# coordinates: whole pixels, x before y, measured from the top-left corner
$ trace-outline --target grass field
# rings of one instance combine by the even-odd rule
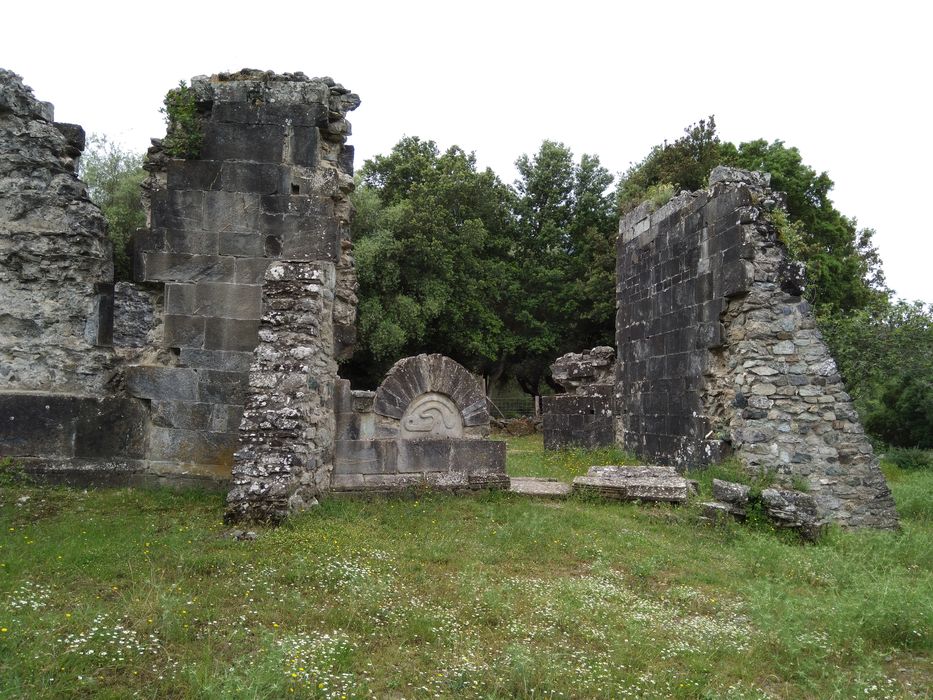
[[[420,494],[401,500],[331,501],[275,530],[259,530],[255,541],[232,541],[221,521],[223,495],[191,492],[32,488],[7,478],[0,493],[0,698],[276,698],[280,697],[481,698],[851,698],[932,697],[933,660],[933,472],[887,469],[903,520],[902,533],[832,533],[817,546],[763,528],[699,526],[694,508],[622,505],[591,500],[533,501],[498,493],[464,497]],[[539,474],[568,479],[591,465],[623,457],[609,452],[542,455],[540,437],[511,440],[508,466],[513,475]]]

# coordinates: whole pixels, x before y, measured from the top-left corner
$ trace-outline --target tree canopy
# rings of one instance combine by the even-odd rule
[[[146,175],[142,168],[142,155],[122,148],[104,136],[92,135],[88,140],[88,144],[79,161],[79,176],[88,186],[88,192],[92,201],[100,207],[108,225],[108,234],[114,245],[114,272],[116,280],[131,280],[131,254],[132,236],[136,229],[145,226],[145,215],[141,198],[140,186]]]

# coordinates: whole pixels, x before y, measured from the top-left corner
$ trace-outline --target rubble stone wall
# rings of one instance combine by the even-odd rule
[[[0,391],[38,392],[85,396],[102,396],[114,373],[115,357],[111,346],[113,301],[113,271],[112,248],[101,211],[89,200],[86,185],[76,177],[77,163],[86,142],[83,130],[77,125],[55,123],[52,104],[38,101],[15,73],[0,68]]]
[[[751,470],[773,473],[778,482],[804,478],[823,515],[846,526],[893,527],[898,523],[892,497],[833,361],[804,298],[802,268],[789,260],[768,213],[781,205],[781,196],[769,190],[767,175],[718,167],[711,175],[709,190],[680,194],[654,213],[645,204],[622,219],[617,247],[617,441],[648,460],[684,468],[705,465],[734,452]]]
[[[134,267],[137,282],[163,290],[159,344],[165,354],[147,357],[127,369],[128,393],[151,402],[152,420],[149,455],[151,468],[160,473],[180,472],[225,478],[231,475],[245,400],[250,393],[249,372],[259,340],[260,320],[278,297],[264,293],[267,269],[272,261],[319,262],[328,270],[330,304],[316,310],[328,316],[317,321],[337,346],[327,354],[346,353],[352,344],[356,288],[349,232],[353,148],[345,144],[350,130],[345,114],[359,105],[359,98],[329,79],[246,70],[237,73],[193,78],[191,83],[203,121],[203,141],[198,158],[171,158],[157,141],[148,156],[149,227],[137,234]]]

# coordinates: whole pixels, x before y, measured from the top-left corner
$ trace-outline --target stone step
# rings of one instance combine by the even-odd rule
[[[625,501],[640,501],[682,503],[686,501],[690,491],[688,481],[680,476],[649,477],[645,476],[628,478],[623,476],[583,476],[574,478],[573,487],[574,492],[598,494],[611,499]]]

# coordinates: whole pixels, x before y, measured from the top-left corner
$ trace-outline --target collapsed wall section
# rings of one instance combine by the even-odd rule
[[[351,129],[345,115],[359,105],[359,98],[329,79],[310,79],[302,75],[243,70],[237,73],[193,78],[191,84],[202,125],[202,141],[198,157],[177,158],[166,152],[165,142],[155,142],[148,159],[149,227],[136,235],[134,274],[138,282],[164,291],[160,343],[163,353],[127,369],[128,393],[151,402],[152,416],[149,457],[153,471],[163,473],[182,472],[223,478],[230,477],[245,400],[250,393],[250,369],[259,340],[261,317],[281,298],[263,287],[280,282],[265,277],[271,262],[317,263],[331,283],[321,294],[329,295],[329,303],[302,313],[324,315],[314,320],[322,335],[333,339],[327,356],[345,354],[352,345],[356,286],[349,233],[353,148],[345,144]]]
[[[653,213],[645,204],[622,219],[617,247],[617,377],[616,382],[617,440],[622,446],[650,460],[684,468],[706,465],[733,453],[752,471],[771,473],[779,481],[805,480],[823,515],[846,526],[894,527],[898,521],[891,495],[807,302],[802,297],[802,268],[788,259],[768,212],[781,205],[781,196],[768,188],[769,176],[720,167],[711,173],[709,190],[681,194]]]
[[[41,392],[91,396],[101,395],[113,374],[114,356],[112,349],[113,270],[112,249],[101,212],[89,199],[86,186],[76,177],[77,162],[86,142],[82,127],[54,122],[53,105],[36,100],[18,75],[0,68],[0,301],[0,391]]]

